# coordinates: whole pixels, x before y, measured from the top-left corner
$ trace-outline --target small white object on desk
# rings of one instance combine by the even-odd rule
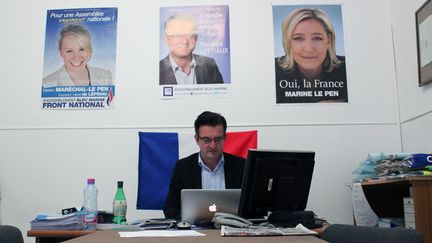
[[[146,230],[142,231],[123,232],[119,232],[120,237],[124,237],[128,238],[133,237],[182,237],[201,236],[205,236],[205,234],[197,232],[198,231],[192,230]]]

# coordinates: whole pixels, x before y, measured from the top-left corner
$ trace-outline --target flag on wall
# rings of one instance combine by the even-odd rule
[[[193,134],[146,132],[139,132],[140,141],[139,146],[138,183],[137,209],[162,209],[167,195],[169,183],[172,171],[177,160],[199,151],[199,148],[196,143]],[[234,154],[246,158],[248,148],[257,148],[257,131],[256,131],[227,132],[227,137],[225,141],[224,152]]]
[[[224,152],[236,155],[242,157],[246,159],[247,157],[248,149],[251,148],[257,148],[257,132],[258,131],[255,130],[251,131],[229,132],[227,132],[227,135],[224,146]]]

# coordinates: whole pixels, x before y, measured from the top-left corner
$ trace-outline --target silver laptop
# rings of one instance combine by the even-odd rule
[[[239,205],[241,189],[183,189],[181,192],[181,209],[182,221],[186,221],[193,224],[201,224],[210,222],[213,217],[215,212],[221,212],[237,214]]]

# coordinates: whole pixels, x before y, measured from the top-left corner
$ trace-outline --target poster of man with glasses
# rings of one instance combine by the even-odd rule
[[[225,96],[228,92],[227,84],[231,83],[230,76],[230,59],[228,5],[219,5],[217,6],[165,7],[160,8],[160,46],[159,83],[162,89],[163,98],[184,98],[192,96],[196,97],[205,96]]]

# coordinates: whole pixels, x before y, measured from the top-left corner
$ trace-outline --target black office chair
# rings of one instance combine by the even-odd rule
[[[21,232],[17,227],[6,225],[0,225],[0,243],[24,243],[23,237]]]
[[[422,235],[418,231],[413,229],[395,228],[385,228],[373,227],[359,226],[349,225],[335,224],[327,227],[322,234],[321,238],[326,241],[333,243],[423,243]]]

